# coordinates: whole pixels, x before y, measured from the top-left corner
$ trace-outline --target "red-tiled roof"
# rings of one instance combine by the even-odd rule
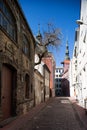
[[[70,62],[70,60],[64,60],[64,61],[60,63],[64,64],[69,64]]]

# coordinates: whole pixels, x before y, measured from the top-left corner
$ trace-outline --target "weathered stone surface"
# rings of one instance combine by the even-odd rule
[[[14,16],[15,20],[16,20],[16,24],[17,28],[16,29],[17,39],[15,42],[7,32],[5,32],[5,29],[3,29],[0,24],[0,63],[1,63],[3,67],[3,63],[4,64],[10,68],[8,69],[10,69],[14,68],[16,71],[16,77],[15,96],[11,97],[15,100],[16,104],[16,113],[17,115],[24,114],[32,107],[33,107],[34,103],[34,46],[35,46],[33,34],[32,35],[31,29],[30,29],[18,3],[16,0],[12,0],[14,1],[6,1],[7,7],[8,5],[10,9],[9,9]],[[23,35],[25,35],[27,37],[29,44],[30,50],[29,48],[30,53],[30,57],[27,57],[23,52]],[[27,100],[25,97],[25,87],[26,83],[25,79],[26,73],[29,77],[29,97]],[[2,97],[2,91],[3,89],[2,82],[1,80],[0,85],[1,97]],[[1,74],[0,72],[1,76],[2,76],[3,71],[0,67]],[[0,102],[2,102],[2,98],[1,99],[0,97],[1,101]],[[13,79],[14,81],[14,78]]]

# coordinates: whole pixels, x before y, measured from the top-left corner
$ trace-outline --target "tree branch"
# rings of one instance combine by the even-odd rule
[[[36,54],[38,55],[39,59],[40,60],[36,63],[34,64],[36,65],[40,64],[43,57],[47,54],[48,50],[47,50],[49,46],[55,46],[56,47],[60,45],[61,41],[61,36],[62,36],[59,29],[55,28],[54,28],[53,24],[47,24],[49,25],[48,32],[44,32],[44,36],[42,40],[37,42],[36,49]]]
[[[42,58],[45,56],[46,56],[47,52],[46,50],[44,53],[40,54],[38,54],[39,60],[36,64],[35,62],[35,66],[41,63]]]

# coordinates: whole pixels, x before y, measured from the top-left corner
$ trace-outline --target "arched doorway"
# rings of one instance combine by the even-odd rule
[[[2,96],[1,101],[1,106],[3,115],[3,119],[10,118],[8,117],[15,116],[16,114],[16,95],[17,81],[17,72],[15,68],[7,64],[3,64],[2,67],[2,85],[1,96],[2,94],[1,98]]]

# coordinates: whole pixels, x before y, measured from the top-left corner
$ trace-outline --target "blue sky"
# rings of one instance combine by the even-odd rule
[[[63,35],[63,40],[62,38],[61,46],[57,49],[59,50],[54,49],[53,52],[56,63],[56,66],[61,66],[61,62],[64,60],[65,54],[65,49],[66,41],[68,38],[69,47],[70,59],[72,56],[73,48],[74,44],[75,34],[75,28],[77,27],[76,20],[79,19],[80,19],[80,0],[19,0],[19,2],[21,6],[26,18],[33,33],[33,35],[37,35],[38,31],[38,24],[40,24],[40,28],[41,32],[47,28],[47,23],[53,23],[58,29],[59,27]]]

